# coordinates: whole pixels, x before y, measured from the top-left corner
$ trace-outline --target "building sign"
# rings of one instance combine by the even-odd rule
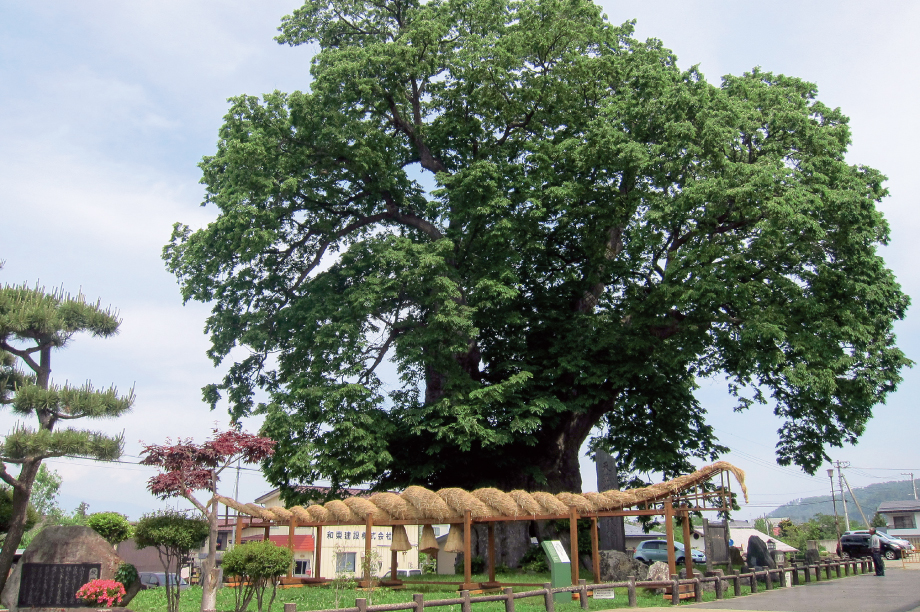
[[[326,530],[325,535],[325,540],[366,540],[367,536],[367,531],[351,530]],[[382,542],[388,541],[392,540],[392,532],[377,531],[379,532],[371,532],[371,539]]]

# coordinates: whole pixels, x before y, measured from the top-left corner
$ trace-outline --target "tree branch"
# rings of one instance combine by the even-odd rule
[[[23,350],[15,349],[4,340],[0,342],[0,348],[20,358],[27,363],[31,369],[37,373],[41,370],[40,365],[31,358],[31,354],[40,351],[43,347],[43,345],[39,345],[33,349]]]

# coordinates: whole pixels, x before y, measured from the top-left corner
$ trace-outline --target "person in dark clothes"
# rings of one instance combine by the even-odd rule
[[[881,539],[877,534],[875,528],[870,528],[869,532],[871,536],[870,541],[870,550],[873,561],[876,576],[884,576],[884,564],[881,547]]]

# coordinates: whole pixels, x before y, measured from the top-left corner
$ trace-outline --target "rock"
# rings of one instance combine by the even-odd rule
[[[32,597],[49,597],[48,585],[53,580],[56,587],[61,585],[53,601],[44,599],[41,607],[76,609],[73,604],[78,603],[74,596],[79,587],[93,579],[114,579],[116,572],[123,561],[114,551],[112,546],[95,531],[86,526],[57,526],[44,528],[27,547],[19,562],[15,564],[0,597],[0,601],[12,612],[38,609],[38,607],[18,607],[20,586],[23,581],[24,568],[29,564],[26,588],[33,584]],[[127,604],[140,589],[140,581],[135,581],[122,604]],[[65,603],[64,598],[73,598]],[[63,579],[60,572],[65,572]]]
[[[770,554],[766,544],[757,535],[752,535],[749,539],[747,553],[747,563],[748,567],[762,567],[776,569],[776,563]]]
[[[729,550],[730,563],[732,566],[736,566],[743,567],[745,563],[742,553],[741,548],[732,546]]]
[[[701,582],[701,587],[703,591],[715,591],[715,586],[713,582]],[[698,570],[694,569],[693,578],[701,579],[704,578],[704,574]],[[682,579],[686,579],[686,567],[682,567],[679,571],[679,577]]]
[[[649,566],[646,581],[670,581],[670,576],[669,567],[667,563],[658,561]],[[664,593],[664,588],[658,589],[647,589],[650,593],[660,594]]]
[[[806,549],[805,554],[805,559],[806,563],[810,565],[820,563],[820,552],[816,549]]]
[[[604,550],[599,551],[600,563],[600,577],[603,582],[619,582],[627,580],[628,576],[635,576],[637,581],[647,580],[648,571],[648,566],[641,562],[631,558],[625,553],[614,550]]]

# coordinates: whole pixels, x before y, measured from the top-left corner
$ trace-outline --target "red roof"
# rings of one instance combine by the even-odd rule
[[[300,535],[294,534],[294,550],[310,552],[314,550],[314,535]],[[270,535],[270,541],[276,545],[287,548],[288,544],[288,535]],[[264,534],[257,534],[259,535],[246,536],[242,538],[242,542],[259,541],[264,541]]]

